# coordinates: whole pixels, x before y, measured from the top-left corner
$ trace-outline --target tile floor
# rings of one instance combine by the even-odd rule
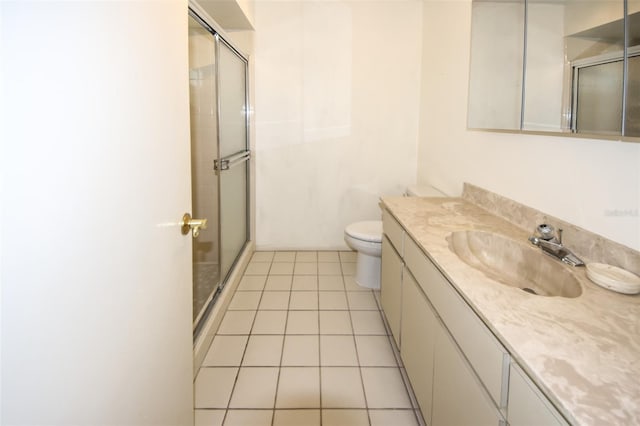
[[[418,426],[422,421],[411,393],[405,385],[398,357],[379,308],[379,293],[359,287],[355,282],[355,252],[324,251],[280,252],[256,252],[247,268],[195,381],[195,426],[241,425],[270,426],[361,426]]]

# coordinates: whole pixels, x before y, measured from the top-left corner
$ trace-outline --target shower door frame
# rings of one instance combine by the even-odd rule
[[[249,244],[252,236],[250,223],[251,197],[250,136],[250,120],[249,115],[250,107],[248,58],[239,48],[229,41],[220,26],[195,2],[190,0],[187,13],[212,35],[215,41],[215,61],[216,101],[215,99],[217,122],[216,130],[217,154],[217,161],[224,160],[220,158],[221,152],[220,121],[221,110],[219,65],[220,49],[220,44],[226,45],[243,63],[245,91],[244,96],[245,112],[244,116],[245,134],[246,170],[245,183],[245,240],[227,272],[222,276],[222,215],[221,173],[225,170],[219,170],[211,163],[211,169],[218,175],[217,184],[218,189],[217,200],[218,219],[217,223],[218,231],[218,265],[220,272],[215,289],[208,297],[204,306],[193,321],[194,342],[205,325],[217,298],[221,293],[238,264],[239,260]]]

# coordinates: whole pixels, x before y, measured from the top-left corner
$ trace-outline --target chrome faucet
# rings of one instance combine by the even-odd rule
[[[541,224],[536,227],[533,235],[528,238],[531,243],[539,247],[544,252],[554,257],[571,266],[584,266],[584,262],[562,244],[562,229],[558,229],[558,236],[556,237],[555,229],[553,226],[546,224]]]

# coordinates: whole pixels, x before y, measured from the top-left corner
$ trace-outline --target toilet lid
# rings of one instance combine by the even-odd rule
[[[350,224],[346,228],[344,232],[353,238],[364,241],[375,242],[381,242],[382,240],[383,227],[382,226],[382,221],[363,221]]]

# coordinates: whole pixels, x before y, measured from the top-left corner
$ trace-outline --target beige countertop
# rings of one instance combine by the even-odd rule
[[[623,295],[606,290],[594,284],[587,278],[585,268],[566,267],[580,282],[582,294],[576,298],[548,297],[529,294],[519,289],[501,284],[463,262],[449,249],[446,238],[451,232],[474,229],[498,233],[512,239],[526,243],[530,233],[461,198],[384,197],[381,203],[400,223],[454,286],[523,368],[571,423],[581,425],[640,425],[640,296]],[[585,262],[599,260],[583,258]]]

